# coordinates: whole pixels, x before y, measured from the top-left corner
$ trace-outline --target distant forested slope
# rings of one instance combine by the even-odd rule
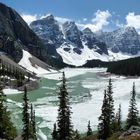
[[[113,62],[109,65],[108,66],[107,72],[108,72],[120,75],[131,76],[140,76],[140,57],[135,57],[137,58],[131,58],[126,60],[116,61],[118,62]]]

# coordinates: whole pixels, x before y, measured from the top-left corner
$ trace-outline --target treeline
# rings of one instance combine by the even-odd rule
[[[25,80],[25,75],[21,69],[17,68],[14,66],[13,66],[10,64],[0,59],[0,77],[1,85],[3,82],[3,85],[11,83],[9,84],[13,84],[9,81],[12,79],[16,79],[16,83],[15,83],[17,87],[19,87],[23,85],[23,81]]]
[[[107,72],[108,72],[119,75],[130,76],[140,76],[140,57],[135,57],[137,58],[132,58],[124,60],[117,61],[105,62],[104,62],[100,60],[92,60],[86,61],[88,62],[81,67],[84,67],[92,68],[95,67],[103,67],[107,68]]]
[[[92,68],[97,67],[109,67],[107,66],[111,65],[112,62],[104,62],[100,60],[88,60],[87,63],[80,67]]]
[[[128,60],[123,60],[111,63],[111,65],[108,65],[107,73],[108,72],[113,73],[118,75],[133,76],[140,76],[140,57],[135,57],[137,58],[126,59]]]
[[[4,86],[19,87],[23,86],[25,83],[30,81],[30,78],[35,78],[35,74],[33,73],[28,72],[20,67],[20,66],[15,63],[15,64],[8,62],[2,59],[1,58],[0,56],[0,84]]]

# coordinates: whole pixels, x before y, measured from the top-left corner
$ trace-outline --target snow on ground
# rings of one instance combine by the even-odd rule
[[[90,100],[83,100],[82,102],[74,103],[71,105],[72,109],[72,122],[74,126],[74,129],[78,129],[79,131],[83,133],[87,131],[87,124],[89,120],[91,121],[91,125],[94,131],[95,130],[97,129],[98,121],[98,117],[100,116],[101,112],[101,108],[104,95],[104,90],[108,84],[108,79],[112,77],[113,85],[113,90],[114,94],[113,95],[115,102],[115,111],[117,111],[120,103],[122,107],[122,120],[126,120],[129,105],[130,93],[132,89],[132,85],[135,81],[137,94],[140,97],[140,78],[136,78],[132,77],[131,78],[120,76],[121,77],[113,75],[112,75],[108,77],[103,77],[96,74],[99,72],[104,72],[107,70],[103,68],[96,68],[92,69],[82,68],[75,69],[69,68],[68,68],[61,70],[66,72],[65,73],[67,78],[67,81],[73,83],[73,84],[76,82],[80,82],[82,87],[85,88],[89,89],[90,94],[92,95]],[[52,130],[53,129],[53,125],[56,121],[57,117],[57,113],[58,107],[50,102],[51,101],[55,102],[57,100],[57,96],[51,96],[51,94],[48,96],[46,93],[46,97],[41,98],[37,98],[34,102],[36,115],[37,117],[41,117],[43,121],[39,123],[38,128],[42,128],[47,127]],[[53,74],[45,74],[44,77],[55,80],[60,80],[59,77],[61,77],[63,73],[57,73]],[[47,139],[45,135],[40,129],[38,133],[40,140],[45,140]],[[140,98],[138,98],[137,99],[137,106],[140,112]],[[20,107],[22,103],[14,102],[10,101],[9,102],[16,104]],[[75,79],[75,77],[81,75],[82,79]],[[54,87],[55,86],[51,87],[47,86],[51,89],[55,90]],[[89,73],[91,77],[86,78]],[[51,135],[49,132],[48,137]],[[45,87],[42,88],[45,89]],[[75,88],[77,87],[72,87]]]
[[[34,66],[36,67],[32,66],[32,65],[29,59],[30,58],[32,58],[32,55],[28,52],[24,50],[23,51],[23,56],[19,63],[19,65],[20,65],[25,68],[32,72],[33,72],[39,75],[47,73],[50,73],[52,71],[48,71],[42,68],[37,65]]]
[[[24,93],[21,91],[16,90],[18,89],[5,88],[3,90],[4,94],[8,95],[15,94]]]
[[[68,46],[64,44],[60,45],[62,46],[58,48],[57,51],[62,57],[64,63],[65,62],[67,64],[78,66],[81,66],[87,62],[87,60],[99,59],[103,61],[108,61],[107,56],[108,55],[103,54],[101,55],[93,50],[89,49],[83,42],[84,48],[80,50],[83,52],[79,55],[80,54],[77,54],[74,50],[73,52],[74,47],[73,46],[69,44],[70,51],[64,51],[64,48],[68,48]]]
[[[62,57],[64,63],[76,66],[80,66],[84,65],[87,61],[88,60],[96,60],[98,59],[102,61],[114,61],[126,59],[134,57],[140,56],[140,53],[139,53],[136,55],[127,54],[119,52],[120,53],[113,53],[112,51],[108,50],[108,55],[104,54],[102,54],[102,55],[96,52],[95,51],[94,49],[90,49],[86,46],[84,42],[83,43],[84,48],[80,50],[83,52],[80,54],[78,54],[74,51],[73,50],[74,48],[75,47],[69,44],[65,44],[65,43],[61,45],[62,46],[58,48],[57,51]],[[64,48],[68,48],[71,50],[69,51],[64,51]]]
[[[75,68],[77,69],[69,68],[64,68],[66,69],[62,69],[57,73],[55,73],[45,74],[41,76],[48,79],[59,80],[62,78],[62,72],[66,72],[65,73],[66,78],[71,78],[76,76],[85,74],[87,72],[92,72],[93,71],[92,67],[91,69],[89,68]],[[105,72],[106,70],[106,68],[99,68],[101,69],[97,68],[94,68],[94,73],[95,72],[99,72],[104,70]]]
[[[114,94],[113,94],[115,102],[115,111],[117,111],[120,103],[122,106],[122,119],[125,120],[127,116],[129,104],[130,94],[132,87],[133,82],[137,83],[136,84],[136,87],[137,95],[140,95],[140,78],[133,78],[129,79],[126,77],[119,77],[114,75],[109,77],[102,77],[95,75],[98,77],[90,77],[92,78],[86,79],[82,79],[82,86],[89,89],[92,96],[91,100],[84,101],[76,104],[72,104],[72,113],[73,111],[72,117],[72,121],[74,125],[74,128],[79,130],[81,132],[86,132],[88,120],[89,121],[90,119],[92,127],[95,131],[97,129],[98,119],[99,115],[101,114],[101,110],[102,102],[104,95],[104,90],[108,84],[108,79],[111,77],[113,81],[113,90]],[[47,121],[47,126],[52,129],[53,125],[56,121],[57,115],[57,109],[59,109],[55,106],[47,105],[38,105],[36,108],[36,115],[42,117],[44,121]],[[75,73],[75,76],[83,74],[83,76],[88,72],[92,72],[94,76],[95,73],[99,71],[99,72],[103,71],[104,73],[105,69],[95,69],[95,72],[94,69],[66,69],[66,76],[69,75],[69,77],[74,76],[73,73]],[[140,100],[138,97],[137,99],[138,109],[140,109]],[[40,103],[41,99],[37,100],[36,104]],[[53,79],[55,79],[52,77],[48,77]]]
[[[113,53],[112,51],[108,50],[109,55],[108,58],[109,61],[115,61],[127,59],[134,57],[136,57],[140,56],[140,53],[136,54],[138,55],[133,55],[125,53],[117,52],[119,53]]]
[[[44,134],[40,129],[38,133],[39,139],[40,140],[47,140],[47,136],[45,135]]]

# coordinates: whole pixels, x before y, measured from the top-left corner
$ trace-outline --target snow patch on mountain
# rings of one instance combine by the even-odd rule
[[[96,33],[94,33],[88,28],[81,30],[78,28],[75,22],[71,21],[60,22],[57,18],[52,15],[49,15],[39,20],[35,21],[31,23],[31,27],[35,33],[36,33],[48,48],[48,52],[49,52],[51,56],[61,56],[64,63],[71,65],[77,66],[81,66],[85,64],[88,60],[98,60],[96,59],[103,61],[114,61],[126,59],[133,57],[140,56],[140,35],[139,35],[134,27],[124,27],[111,32],[105,32],[101,31]],[[56,53],[51,53],[54,51]],[[48,47],[49,45],[52,47]]]
[[[136,57],[140,56],[140,53],[139,53],[136,55],[132,55],[127,53],[123,53],[121,52],[115,53],[109,50],[108,51],[108,55],[106,54],[102,54],[102,55],[97,52],[96,53],[94,49],[89,49],[85,44],[84,42],[83,44],[84,48],[82,49],[81,50],[81,54],[76,53],[74,50],[74,46],[71,45],[71,44],[67,44],[65,43],[61,45],[62,46],[58,48],[57,51],[61,56],[63,60],[63,62],[67,64],[76,66],[80,66],[84,65],[87,61],[88,60],[100,60],[106,62],[111,61],[115,61],[122,60],[134,57]],[[68,50],[70,51],[65,51],[66,48],[70,49]]]
[[[23,67],[30,71],[35,73],[39,75],[41,74],[50,73],[51,71],[51,69],[48,70],[44,69],[41,67],[37,65],[34,65],[34,67],[30,60],[33,56],[27,51],[23,50],[23,56],[19,63],[18,64]]]
[[[131,54],[135,56],[140,50],[140,37],[135,28],[133,27],[124,27],[119,29],[118,29],[112,32],[101,32],[97,34],[96,35],[97,38],[101,41],[106,43],[109,49],[110,49],[115,53],[121,52],[125,54],[126,53]]]
[[[94,51],[94,49],[90,49],[86,46],[84,42],[82,43],[84,47],[84,48],[81,49],[81,54],[76,53],[74,50],[75,47],[70,44],[65,44],[67,43],[62,44],[57,50],[57,51],[61,56],[63,60],[64,63],[77,66],[81,66],[87,62],[87,60],[98,59],[102,60],[103,61],[108,61],[107,55],[106,54],[102,54],[102,55]],[[63,50],[65,49],[67,48],[70,50],[68,51]]]
[[[139,53],[136,55],[132,55],[127,53],[123,53],[121,52],[115,53],[109,50],[108,49],[109,57],[108,55],[109,61],[115,61],[128,59],[133,57],[137,57],[140,56],[140,53]]]

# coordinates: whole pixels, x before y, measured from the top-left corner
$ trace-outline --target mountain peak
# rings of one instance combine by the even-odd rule
[[[127,26],[123,28],[126,30],[136,30],[135,27],[131,26]]]
[[[4,4],[0,2],[0,8],[4,7],[6,8],[8,7]]]
[[[52,20],[53,19],[54,21],[54,16],[52,14],[48,14],[44,16],[43,15],[42,19]]]
[[[70,27],[75,27],[76,25],[74,21],[66,21],[63,25],[63,26]]]
[[[124,27],[119,29],[113,32],[119,31],[117,32],[120,32],[122,34],[130,33],[137,34],[138,34],[135,28],[131,26],[126,26]]]
[[[83,32],[84,33],[88,34],[86,33],[91,34],[93,33],[90,28],[89,29],[88,27],[84,29]]]
[[[66,21],[63,25],[63,27],[64,31],[68,31],[69,30],[79,32],[78,28],[74,21]]]

